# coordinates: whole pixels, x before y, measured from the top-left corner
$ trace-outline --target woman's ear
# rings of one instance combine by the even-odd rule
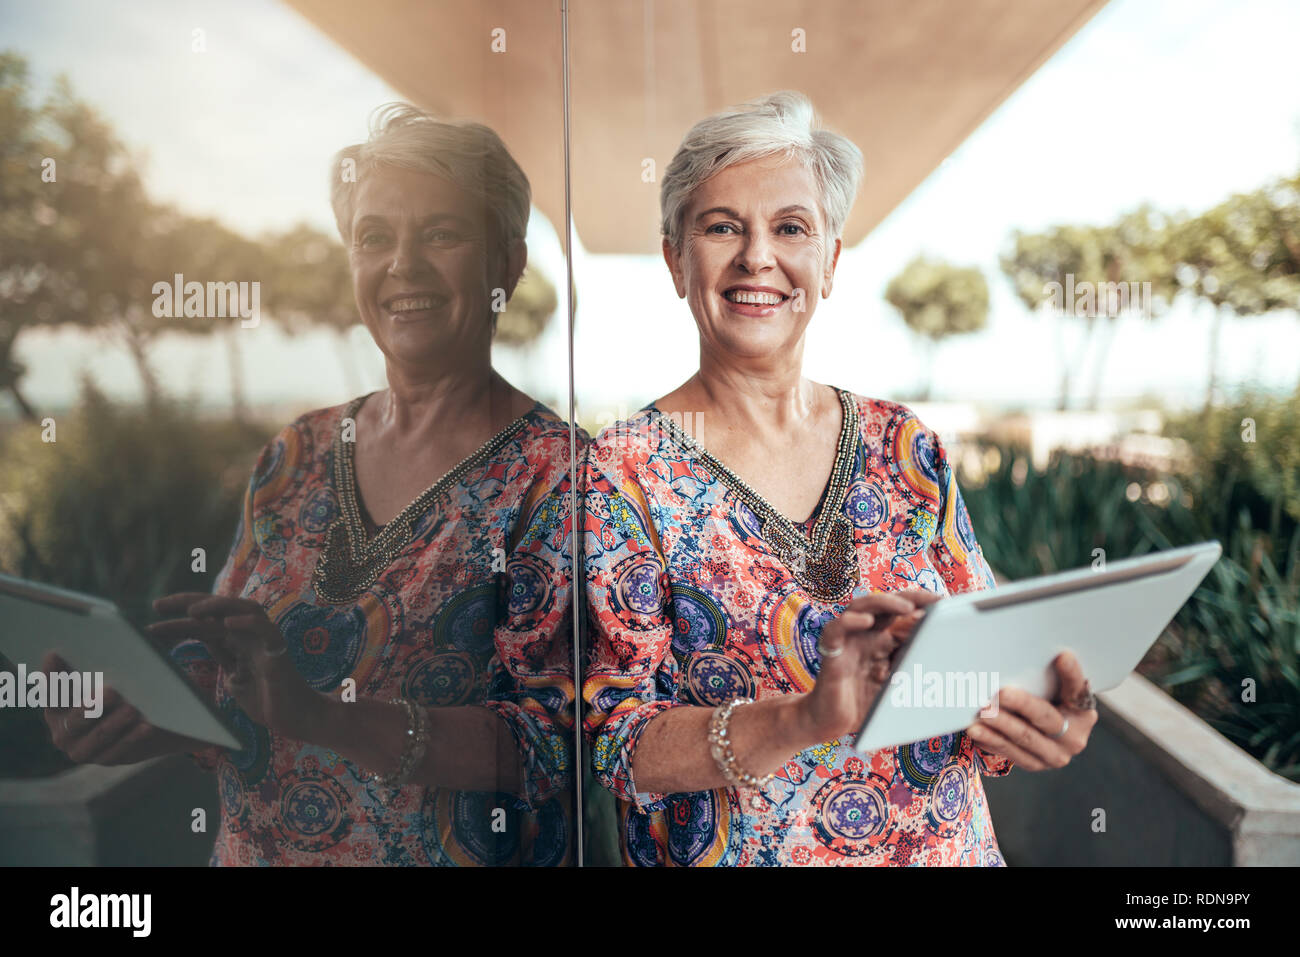
[[[675,288],[679,298],[686,298],[685,280],[681,270],[681,258],[679,253],[666,236],[662,242],[662,253],[673,279]]]
[[[842,239],[836,238],[833,248],[828,258],[828,263],[827,268],[824,274],[821,293],[823,298],[828,298],[832,290],[834,274],[842,247]]]

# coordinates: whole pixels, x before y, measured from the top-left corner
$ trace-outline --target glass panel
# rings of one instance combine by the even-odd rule
[[[586,615],[584,697],[592,770],[585,807],[589,861],[632,865],[1003,864],[983,783],[1008,774],[1012,762],[959,729],[865,754],[851,746],[925,606],[944,596],[996,585],[980,544],[1003,511],[968,512],[961,490],[977,464],[978,399],[1036,376],[1036,356],[1009,363],[1018,335],[991,327],[1008,316],[1009,287],[990,292],[1002,240],[1021,224],[1004,218],[993,240],[985,225],[1018,189],[1011,174],[1001,194],[974,183],[926,216],[907,215],[914,190],[923,201],[931,172],[1101,5],[1087,0],[1012,10],[1005,4],[788,3],[783,0],[574,0],[569,17],[571,166],[576,302],[574,341],[576,418],[593,437],[582,473]],[[1030,551],[1062,517],[1045,516],[1016,544]],[[935,245],[954,261],[903,267]],[[1030,386],[1017,396],[1036,403],[1045,396]],[[1003,168],[1019,161],[1012,149],[997,155]],[[986,700],[969,701],[971,720]]]
[[[3,380],[15,415],[6,428],[4,572],[115,602],[123,621],[42,605],[66,636],[49,643],[6,631],[0,649],[34,671],[50,643],[90,679],[67,709],[1,710],[4,776],[30,779],[78,766],[59,786],[90,793],[119,779],[101,765],[130,764],[149,780],[130,815],[95,821],[109,835],[91,851],[62,840],[38,807],[6,811],[0,861],[47,864],[192,863],[572,866],[576,862],[569,390],[564,208],[561,20],[553,5],[463,2],[387,4],[381,15],[357,17],[355,3],[317,0],[243,8],[146,2],[125,10],[68,1],[4,10],[6,130]],[[134,680],[173,662],[190,686]],[[79,646],[89,638],[114,645],[106,664]]]

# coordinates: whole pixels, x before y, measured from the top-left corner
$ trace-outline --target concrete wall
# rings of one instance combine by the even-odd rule
[[[82,766],[42,779],[0,779],[0,865],[91,866],[174,865],[207,865],[220,819],[215,776],[199,770],[187,756],[176,755],[121,767]],[[191,824],[193,808],[205,809],[207,833],[194,833]]]
[[[1145,679],[1134,673],[1117,689],[1099,695],[1099,721],[1084,752],[1063,769],[1034,773],[1014,770],[1004,778],[984,778],[999,843],[1009,865],[1204,866],[1300,865],[1300,785],[1277,776]]]

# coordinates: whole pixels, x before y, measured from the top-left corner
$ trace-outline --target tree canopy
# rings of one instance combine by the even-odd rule
[[[243,408],[238,315],[179,322],[172,316],[155,314],[155,285],[181,274],[184,282],[258,282],[259,309],[290,332],[321,326],[344,334],[358,322],[346,252],[337,239],[305,224],[256,238],[244,236],[211,218],[193,216],[149,197],[138,172],[140,164],[94,109],[76,97],[67,81],[60,78],[43,104],[32,104],[26,60],[14,53],[0,53],[0,390],[7,391],[25,417],[38,417],[22,390],[23,369],[15,348],[26,331],[67,326],[107,332],[122,341],[138,367],[147,400],[156,400],[160,386],[149,364],[149,348],[161,333],[209,334],[217,329],[227,333],[235,409]],[[525,347],[543,332],[557,308],[556,288],[538,271],[530,266],[498,323],[497,341],[508,347]]]

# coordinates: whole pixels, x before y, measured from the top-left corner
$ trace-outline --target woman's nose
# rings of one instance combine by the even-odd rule
[[[741,247],[736,258],[736,265],[750,273],[754,273],[774,265],[774,258],[772,245],[769,238],[765,235],[755,232],[747,235],[743,238]]]
[[[410,240],[404,240],[398,242],[394,250],[393,257],[388,270],[389,274],[397,278],[405,278],[417,275],[428,270],[429,264],[424,258],[419,244]]]

